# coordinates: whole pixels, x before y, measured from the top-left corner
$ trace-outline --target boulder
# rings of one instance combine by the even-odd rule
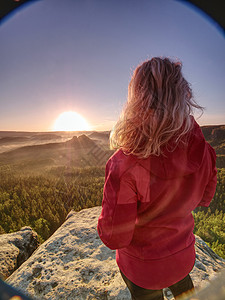
[[[107,248],[101,241],[98,236],[96,229],[98,217],[100,215],[101,207],[88,208],[77,212],[70,212],[65,222],[47,241],[42,244],[28,260],[7,279],[7,282],[29,295],[34,299],[63,299],[72,300],[77,299],[81,300],[96,299],[130,299],[129,293],[120,275],[115,260],[115,252]],[[215,277],[215,276],[225,265],[225,261],[219,257],[198,237],[196,237],[196,247],[197,257],[195,266],[191,274],[195,285],[198,289],[203,286]],[[169,300],[173,297],[167,289],[165,294]]]
[[[25,261],[26,261],[38,246],[39,245],[37,237],[37,233],[33,231],[31,227],[23,227],[20,231],[12,233],[6,234],[1,234],[0,237],[0,278],[3,279],[7,278],[10,275]]]

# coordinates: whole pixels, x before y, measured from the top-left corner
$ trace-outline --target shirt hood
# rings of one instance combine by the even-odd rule
[[[193,173],[197,171],[201,165],[203,160],[205,151],[206,145],[205,139],[199,126],[193,118],[193,127],[190,132],[187,144],[185,145],[181,143],[172,151],[170,151],[165,148],[162,155],[158,156],[152,155],[146,159],[138,159],[138,163],[148,170],[153,174],[163,179],[167,178],[167,179],[179,177],[188,175]]]

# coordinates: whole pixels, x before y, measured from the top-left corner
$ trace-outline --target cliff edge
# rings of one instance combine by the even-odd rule
[[[34,299],[65,299],[69,300],[80,299],[111,299],[124,300],[130,298],[129,293],[119,273],[115,260],[115,252],[107,248],[101,241],[98,236],[96,229],[98,217],[100,215],[101,207],[88,208],[77,212],[71,211],[63,225],[44,243],[7,279],[7,283],[30,295]],[[192,278],[196,287],[199,288],[206,286],[218,274],[221,269],[225,267],[225,261],[214,253],[200,237],[196,237],[196,261],[195,266],[191,273]],[[171,294],[166,290],[167,299],[171,299]]]

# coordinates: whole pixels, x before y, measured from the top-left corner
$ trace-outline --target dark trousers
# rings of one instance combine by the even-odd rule
[[[143,288],[136,285],[132,282],[120,271],[123,279],[125,282],[131,294],[132,298],[132,300],[162,300],[164,299],[163,294],[163,290],[152,290]],[[190,291],[194,289],[193,283],[189,274],[185,278],[180,281],[169,287],[168,287],[171,291],[175,299],[182,294],[186,292]]]

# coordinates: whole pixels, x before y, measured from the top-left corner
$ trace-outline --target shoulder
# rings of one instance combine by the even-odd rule
[[[118,174],[120,178],[120,176],[121,176],[127,171],[131,169],[136,165],[137,161],[137,157],[133,155],[127,155],[120,149],[113,154],[107,162],[106,167],[106,169],[111,170],[111,172],[114,172]]]

